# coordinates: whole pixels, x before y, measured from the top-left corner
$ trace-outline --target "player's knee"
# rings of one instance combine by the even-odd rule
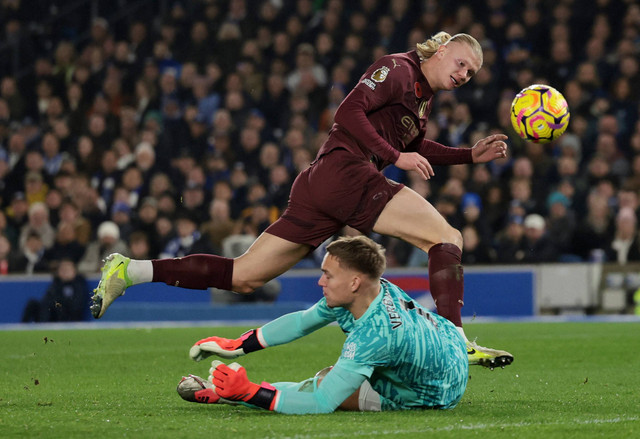
[[[449,243],[455,245],[462,250],[463,246],[463,240],[462,233],[458,230],[452,227],[450,227],[443,238],[443,243]]]
[[[452,227],[453,231],[452,233],[453,237],[451,243],[457,246],[462,250],[463,248],[463,240],[462,233],[458,230]]]

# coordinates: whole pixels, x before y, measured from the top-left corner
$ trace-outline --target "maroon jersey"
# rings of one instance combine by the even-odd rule
[[[335,115],[335,121],[327,140],[318,153],[318,158],[336,148],[344,148],[373,162],[379,170],[396,161],[401,152],[418,152],[435,165],[446,165],[472,162],[470,149],[448,147],[433,141],[425,139],[427,119],[430,113],[434,94],[420,68],[420,62],[416,51],[387,55],[381,58],[369,67],[358,83],[340,105]]]

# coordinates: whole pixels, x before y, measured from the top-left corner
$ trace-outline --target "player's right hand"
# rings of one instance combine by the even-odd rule
[[[420,176],[426,180],[430,179],[434,174],[433,168],[427,159],[416,152],[410,152],[406,153],[401,153],[395,163],[395,166],[406,171],[416,171]]]
[[[269,410],[274,410],[278,392],[276,388],[268,383],[264,382],[259,385],[250,381],[247,376],[246,369],[236,362],[227,365],[215,359],[211,364],[209,380],[212,384],[214,392],[221,397],[231,401],[243,401],[249,404]]]
[[[195,361],[199,361],[213,355],[216,355],[223,358],[232,359],[263,348],[258,339],[256,329],[253,329],[243,334],[239,339],[230,339],[214,336],[202,339],[196,342],[191,348],[189,352],[190,357]]]

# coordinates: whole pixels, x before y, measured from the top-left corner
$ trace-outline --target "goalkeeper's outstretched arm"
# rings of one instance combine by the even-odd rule
[[[223,358],[232,359],[271,346],[281,345],[290,342],[306,335],[334,321],[334,315],[322,300],[307,310],[290,313],[280,317],[266,324],[260,328],[248,331],[237,339],[230,339],[214,336],[199,340],[191,348],[189,354],[193,360],[199,361],[213,355],[217,355]]]
[[[259,384],[249,381],[245,368],[237,363],[227,365],[217,360],[212,363],[209,379],[216,395],[229,401],[235,401],[247,404],[251,406],[287,414],[307,414],[330,413],[334,411],[361,387],[367,377],[356,372],[340,367],[337,363],[319,384],[315,380],[312,392],[300,391],[298,383],[279,383],[271,384],[264,382]]]

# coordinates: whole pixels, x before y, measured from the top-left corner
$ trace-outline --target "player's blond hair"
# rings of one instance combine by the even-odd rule
[[[431,57],[438,49],[442,45],[446,45],[452,42],[467,44],[471,48],[482,64],[483,60],[483,52],[480,43],[471,35],[463,33],[459,33],[452,36],[446,32],[441,31],[431,37],[422,43],[416,43],[416,50],[421,60],[425,60]]]
[[[340,265],[346,268],[355,270],[367,275],[372,279],[379,279],[386,268],[386,261],[384,248],[366,236],[361,235],[352,237],[341,237],[329,244],[326,249],[328,254],[337,258]]]

